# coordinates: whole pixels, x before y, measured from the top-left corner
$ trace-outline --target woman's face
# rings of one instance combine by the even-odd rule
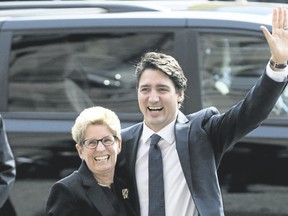
[[[94,149],[90,149],[83,145],[75,144],[80,158],[85,161],[89,169],[94,175],[95,177],[103,175],[111,174],[113,176],[117,158],[117,154],[120,152],[121,146],[121,140],[115,138],[115,142],[113,144],[104,146],[102,142],[98,140],[98,143]],[[86,143],[90,142],[90,144],[92,139],[100,140],[106,137],[113,137],[112,133],[106,125],[89,125],[86,130],[85,137]]]

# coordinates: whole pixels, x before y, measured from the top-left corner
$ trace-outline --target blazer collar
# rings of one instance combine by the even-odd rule
[[[190,163],[189,148],[189,134],[191,123],[182,112],[178,112],[177,120],[175,124],[175,133],[176,145],[176,149],[178,153],[180,162],[181,164],[184,175],[189,188],[190,192],[192,192],[192,188],[191,169]]]
[[[177,117],[175,125],[175,129],[176,149],[178,153],[180,160],[181,165],[190,191],[192,191],[191,174],[191,170],[189,162],[190,162],[189,155],[188,141],[190,126],[190,122],[183,113],[179,111]],[[129,128],[123,129],[122,137],[124,141],[123,148],[121,154],[123,154],[123,159],[129,167],[127,170],[131,173],[127,175],[132,177],[133,181],[133,185],[131,188],[131,190],[135,189],[136,190],[137,186],[135,174],[135,166],[138,146],[141,135],[143,128],[143,122],[141,122],[135,125],[134,125]],[[134,191],[131,193],[135,195],[134,206],[138,211],[139,215],[139,203],[137,191]],[[117,173],[117,168],[116,171]]]
[[[140,122],[130,128],[132,129],[124,133],[122,138],[124,138],[125,142],[124,141],[123,146],[125,146],[126,152],[125,150],[126,155],[124,156],[126,161],[127,160],[128,160],[127,163],[129,166],[129,171],[130,171],[129,175],[131,176],[135,176],[135,173],[134,166],[136,162],[137,151],[139,143],[140,138],[142,133],[143,127],[143,122]],[[136,187],[136,180],[135,182],[134,181]],[[125,135],[125,139],[124,137]]]
[[[180,159],[181,164],[183,168],[185,176],[189,173],[185,173],[186,169],[188,165],[190,166],[189,162],[189,158],[188,145],[188,139],[189,135],[190,123],[189,121],[183,113],[179,111],[177,117],[177,119],[175,125],[175,130],[176,148],[178,152]],[[126,152],[127,154],[125,160],[131,160],[126,163],[129,164],[130,175],[131,176],[135,176],[134,169],[134,165],[136,161],[137,152],[139,141],[143,128],[143,122],[142,122],[133,126],[129,131],[129,133],[125,133],[126,138],[124,143],[125,147],[128,151]],[[183,156],[182,158],[180,157]],[[190,173],[190,168],[189,170]]]
[[[91,172],[84,161],[82,161],[82,163],[78,171],[83,183],[84,188],[86,188],[87,197],[93,204],[101,214],[101,215],[110,216],[114,216],[118,215],[114,208],[110,201],[105,194],[102,189],[97,183]]]

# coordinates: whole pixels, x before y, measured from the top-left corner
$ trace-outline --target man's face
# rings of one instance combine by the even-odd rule
[[[157,132],[170,123],[176,118],[177,114],[178,106],[178,102],[183,99],[183,90],[177,93],[174,85],[171,79],[165,74],[162,71],[153,69],[146,69],[142,74],[139,81],[138,92],[138,103],[141,111],[144,116],[144,120],[147,126],[154,131]]]

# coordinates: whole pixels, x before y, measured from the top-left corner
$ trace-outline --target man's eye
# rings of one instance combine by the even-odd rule
[[[150,89],[147,88],[141,88],[141,92],[146,92]]]
[[[167,92],[169,90],[166,88],[159,88],[159,91],[162,92]]]

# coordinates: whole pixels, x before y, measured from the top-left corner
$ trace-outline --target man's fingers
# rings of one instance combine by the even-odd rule
[[[278,16],[278,8],[274,8],[273,10],[272,21],[272,33],[276,31],[279,27]]]
[[[283,16],[284,20],[283,24],[284,22],[284,27],[288,28],[288,22],[287,18],[288,20],[287,13],[287,9],[285,8],[283,8]]]
[[[282,30],[284,27],[284,21],[282,13],[283,15],[283,9],[284,8],[280,7],[278,8],[277,9],[277,13],[276,11],[278,25],[278,29]]]
[[[267,43],[268,41],[269,48],[270,46],[271,35],[269,31],[265,26],[261,25],[260,27],[264,35],[264,38],[265,36]]]

